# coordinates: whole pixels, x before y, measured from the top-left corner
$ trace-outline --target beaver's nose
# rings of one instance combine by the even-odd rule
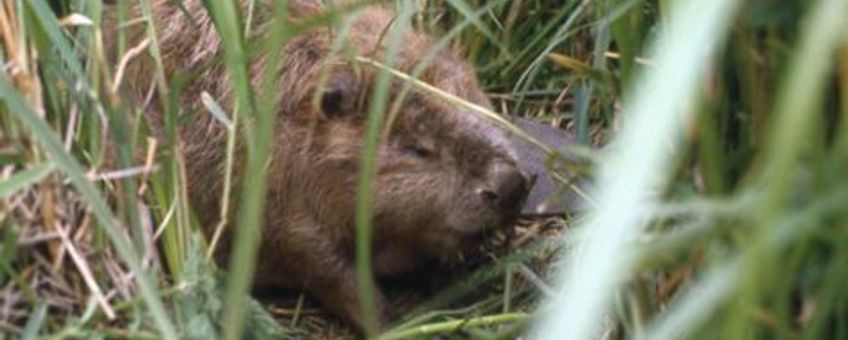
[[[496,209],[511,211],[518,209],[525,199],[528,189],[528,179],[514,164],[503,161],[496,161],[490,166],[485,183],[477,191],[485,203]]]

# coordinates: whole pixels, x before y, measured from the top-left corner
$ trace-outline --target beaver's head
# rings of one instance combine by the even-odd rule
[[[505,133],[487,119],[413,86],[404,96],[396,116],[386,119],[387,137],[380,145],[372,194],[375,233],[437,257],[452,256],[465,241],[490,229],[502,227],[512,222],[518,214],[530,186],[528,177],[520,171]],[[300,154],[308,158],[311,192],[302,193],[316,219],[328,223],[352,227],[354,223],[357,179],[363,147],[366,121],[378,70],[345,58],[327,56],[327,44],[316,43],[321,33],[315,33],[291,50],[297,60],[289,65],[305,64],[302,59],[313,58],[326,70],[303,73],[305,69],[318,70],[311,65],[297,70],[288,83],[299,83],[283,101],[295,100],[288,111],[299,113],[291,120],[308,132],[302,135],[307,144]],[[418,77],[423,81],[475,104],[489,108],[488,100],[480,89],[471,68],[450,51],[440,51]],[[409,74],[434,45],[429,37],[411,31],[406,34],[395,67]],[[353,25],[348,40],[360,54],[380,59],[379,49],[372,48],[382,28],[373,17],[367,20],[368,27]],[[404,82],[394,78],[389,85],[387,111],[400,96]]]

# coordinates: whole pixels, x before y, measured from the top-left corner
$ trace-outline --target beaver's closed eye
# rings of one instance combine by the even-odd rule
[[[425,159],[429,158],[433,156],[433,151],[430,149],[422,146],[416,145],[409,145],[404,148],[404,152],[408,154],[417,158]]]

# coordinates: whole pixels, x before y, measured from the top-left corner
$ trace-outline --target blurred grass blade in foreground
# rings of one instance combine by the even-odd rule
[[[560,297],[550,302],[536,330],[537,336],[544,339],[584,339],[593,338],[619,284],[628,273],[635,251],[628,242],[639,232],[644,212],[657,198],[651,195],[661,189],[668,179],[673,152],[669,152],[667,146],[676,144],[691,113],[684,104],[691,100],[702,74],[703,67],[724,35],[730,28],[737,1],[731,0],[706,1],[690,0],[675,4],[671,22],[666,35],[662,35],[654,47],[653,54],[657,67],[649,68],[631,89],[632,95],[625,101],[624,126],[610,146],[606,160],[601,163],[597,196],[599,207],[590,211],[587,220],[573,232],[580,233],[580,242],[567,257],[566,267],[560,273]]]

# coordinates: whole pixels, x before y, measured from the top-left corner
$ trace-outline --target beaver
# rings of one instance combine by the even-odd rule
[[[370,95],[378,70],[360,65],[348,57],[331,53],[338,32],[332,27],[320,27],[291,39],[282,47],[284,59],[279,73],[277,118],[268,175],[267,200],[254,285],[303,289],[356,329],[363,330],[354,259],[356,184]],[[516,155],[505,133],[486,119],[415,88],[408,93],[379,150],[373,193],[373,274],[378,277],[401,275],[427,263],[452,263],[480,234],[507,226],[517,217],[531,181],[516,163]],[[225,175],[225,126],[203,111],[200,94],[206,92],[229,108],[233,101],[227,72],[221,58],[221,43],[201,0],[182,0],[183,9],[170,0],[153,0],[152,8],[165,74],[169,77],[183,69],[201,72],[181,91],[180,108],[198,112],[180,126],[178,135],[185,159],[190,200],[208,237],[218,222]],[[479,85],[472,67],[452,50],[441,50],[420,75],[419,79],[476,105],[491,106]],[[355,54],[381,61],[384,48],[383,34],[393,23],[395,12],[381,5],[372,5],[358,11],[345,38]],[[135,101],[145,108],[154,131],[161,128],[161,112],[149,99],[156,63],[146,56],[132,62],[126,70],[126,84]],[[394,68],[409,73],[435,44],[435,38],[410,28],[404,35]],[[320,0],[291,0],[290,14],[295,21],[327,10]],[[235,224],[227,227],[215,257],[224,266]],[[375,297],[382,327],[390,314],[380,290]],[[264,72],[259,55],[251,70],[255,87]],[[389,91],[391,101],[398,97],[403,83],[394,80]],[[256,13],[270,13],[269,1],[258,1]],[[268,15],[256,15],[257,36]],[[237,165],[233,177],[239,180],[247,175]],[[323,68],[328,68],[327,82],[321,82]],[[241,164],[242,152],[236,152],[236,164]]]

